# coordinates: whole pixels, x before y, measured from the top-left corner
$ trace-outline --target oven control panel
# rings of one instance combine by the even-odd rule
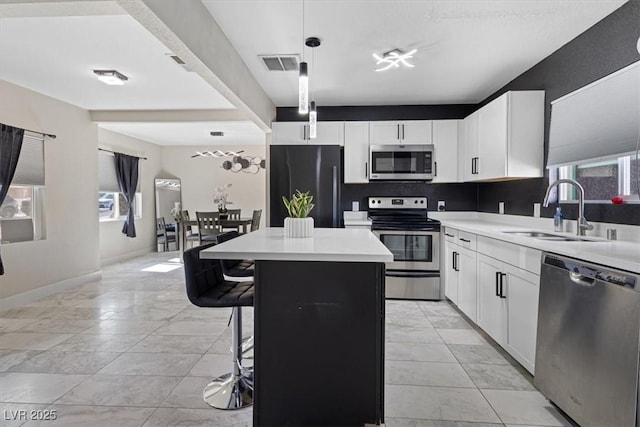
[[[368,205],[369,209],[420,209],[427,210],[427,197],[368,197]]]

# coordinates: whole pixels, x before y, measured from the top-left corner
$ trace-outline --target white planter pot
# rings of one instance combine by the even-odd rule
[[[300,238],[313,237],[314,221],[312,217],[302,218],[296,218],[286,217],[284,220],[284,231],[285,237]]]

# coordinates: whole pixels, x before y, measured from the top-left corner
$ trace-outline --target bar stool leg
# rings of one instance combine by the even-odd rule
[[[253,370],[241,367],[242,355],[242,316],[240,307],[233,307],[232,347],[234,363],[232,372],[217,378],[207,385],[203,392],[203,397],[206,403],[215,408],[228,410],[244,408],[253,405]]]

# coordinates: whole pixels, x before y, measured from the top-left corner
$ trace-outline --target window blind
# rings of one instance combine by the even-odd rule
[[[552,102],[548,158],[546,167],[585,163],[590,161],[617,157],[635,152],[638,139],[640,135],[640,60],[612,74]]]
[[[42,138],[35,138],[25,134],[14,177],[11,183],[13,185],[25,185],[44,186],[45,182],[44,171],[44,142]]]
[[[113,153],[103,151],[99,151],[98,171],[99,179],[99,191],[104,192],[120,192],[116,174],[114,157]],[[139,173],[139,177],[136,192],[140,192],[141,180],[143,179]]]

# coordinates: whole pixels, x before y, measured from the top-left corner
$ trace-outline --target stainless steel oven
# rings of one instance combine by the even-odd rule
[[[434,145],[370,145],[369,180],[429,180],[433,179],[434,173]]]
[[[420,197],[402,198],[380,197],[370,197],[369,202],[369,216],[372,221],[372,231],[394,255],[394,261],[386,263],[386,297],[401,299],[420,299],[439,300],[443,298],[440,277],[440,223],[427,217],[427,199]]]

